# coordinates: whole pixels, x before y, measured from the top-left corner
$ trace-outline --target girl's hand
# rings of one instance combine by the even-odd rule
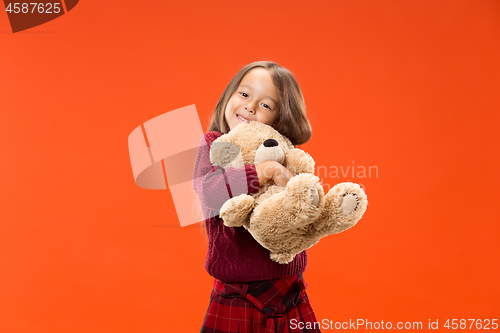
[[[295,176],[295,174],[276,161],[265,161],[256,165],[255,166],[260,184],[261,185],[269,179],[273,180],[276,184],[280,186],[285,187],[287,183],[291,178]]]

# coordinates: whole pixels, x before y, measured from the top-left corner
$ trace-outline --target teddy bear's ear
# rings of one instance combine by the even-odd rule
[[[288,148],[292,149],[296,148],[294,146],[288,138],[284,136],[281,137],[285,140],[285,141],[288,146]]]
[[[210,151],[210,159],[213,166],[219,166],[224,168],[230,163],[238,156],[240,152],[240,148],[237,144],[230,142],[226,142],[214,141],[211,146]]]

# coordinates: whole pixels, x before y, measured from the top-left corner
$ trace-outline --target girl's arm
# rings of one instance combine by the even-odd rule
[[[295,174],[289,170],[281,164],[275,161],[265,161],[256,165],[255,166],[261,186],[265,181],[269,180],[273,180],[275,184],[285,187],[287,183]]]

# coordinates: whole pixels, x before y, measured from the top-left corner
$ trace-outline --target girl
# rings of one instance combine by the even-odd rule
[[[201,141],[194,172],[194,188],[200,200],[205,217],[205,226],[209,242],[205,266],[207,272],[215,278],[209,306],[201,331],[205,333],[220,332],[270,333],[275,332],[320,332],[316,318],[309,302],[302,276],[307,264],[307,251],[300,252],[290,264],[279,264],[270,259],[268,250],[259,245],[244,228],[225,227],[222,219],[217,215],[224,202],[231,197],[244,193],[252,194],[257,192],[265,181],[271,179],[278,185],[284,186],[295,175],[277,162],[268,161],[255,165],[246,165],[241,168],[226,168],[212,167],[210,161],[210,146],[215,139],[233,129],[242,122],[254,120],[269,125],[288,138],[295,145],[306,143],[311,137],[311,127],[306,117],[304,99],[294,76],[286,69],[270,61],[258,61],[245,66],[238,72],[225,89],[213,113],[208,132]],[[229,188],[243,171],[246,175],[246,182],[237,192],[233,186]]]

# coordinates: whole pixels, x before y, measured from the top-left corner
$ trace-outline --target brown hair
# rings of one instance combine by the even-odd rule
[[[225,111],[227,103],[238,87],[244,76],[251,70],[258,67],[264,68],[270,71],[272,79],[278,93],[280,108],[279,114],[273,126],[278,132],[290,139],[293,145],[298,145],[306,143],[310,138],[312,134],[312,130],[309,122],[306,116],[306,108],[302,93],[296,80],[291,72],[275,63],[270,61],[257,61],[244,66],[231,80],[221,96],[217,105],[213,111],[209,126],[208,131],[216,131],[223,134],[227,134],[228,126],[225,116]]]

